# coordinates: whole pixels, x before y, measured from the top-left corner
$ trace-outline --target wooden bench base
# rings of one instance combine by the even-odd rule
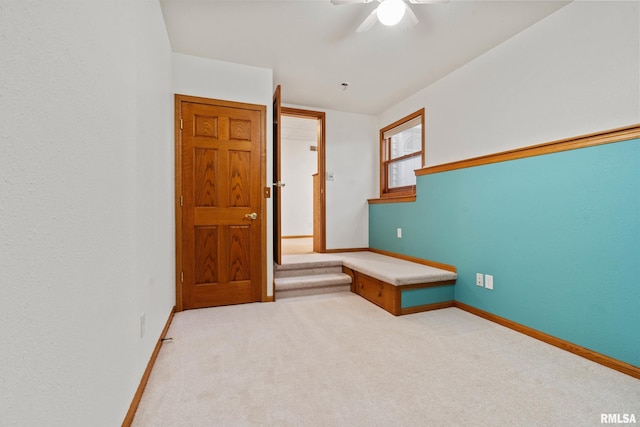
[[[351,291],[361,296],[367,300],[377,305],[390,313],[397,316],[454,306],[454,300],[443,301],[402,308],[402,294],[403,290],[447,286],[455,284],[455,280],[440,281],[406,285],[393,285],[343,266],[341,270],[352,278]]]

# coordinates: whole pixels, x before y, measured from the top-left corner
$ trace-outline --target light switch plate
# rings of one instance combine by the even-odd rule
[[[488,289],[493,290],[493,277],[494,276],[486,274],[488,275],[485,275],[485,288]]]

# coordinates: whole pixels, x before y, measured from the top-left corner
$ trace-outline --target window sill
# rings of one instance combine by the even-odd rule
[[[368,199],[368,204],[378,204],[393,203],[416,202],[416,195],[410,195],[408,196],[391,196],[379,198],[372,199]]]

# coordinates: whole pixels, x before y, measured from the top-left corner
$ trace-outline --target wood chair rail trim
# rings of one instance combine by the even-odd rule
[[[619,142],[640,138],[640,124],[633,125],[589,134],[575,137],[557,140],[549,142],[482,156],[419,169],[415,171],[416,176],[431,174],[478,166],[501,162],[514,160],[566,151]]]

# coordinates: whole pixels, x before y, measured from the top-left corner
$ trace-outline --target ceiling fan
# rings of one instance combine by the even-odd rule
[[[380,21],[383,25],[392,26],[400,22],[406,14],[409,26],[413,26],[418,23],[418,19],[407,3],[403,0],[377,0],[380,4],[369,14],[356,30],[358,32],[368,31],[376,22],[376,20]],[[332,4],[337,5],[371,3],[375,0],[331,0]],[[448,2],[450,0],[407,0],[412,4],[428,4]]]

